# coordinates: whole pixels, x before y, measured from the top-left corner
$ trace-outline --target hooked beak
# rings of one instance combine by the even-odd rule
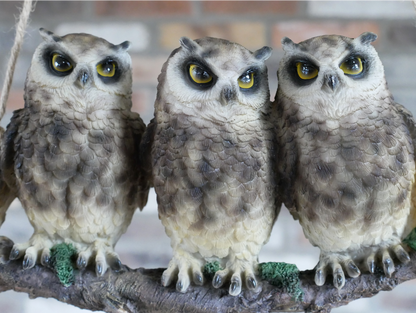
[[[79,73],[75,82],[75,85],[80,88],[83,89],[86,85],[89,80],[89,76],[90,77],[87,71],[85,70],[81,70]]]
[[[326,85],[333,91],[337,88],[339,84],[339,80],[338,76],[330,74],[329,74],[325,76],[325,80],[324,84]]]
[[[235,97],[236,95],[234,91],[231,86],[228,86],[224,88],[221,93],[221,102],[224,106],[229,104],[230,101],[235,100]]]

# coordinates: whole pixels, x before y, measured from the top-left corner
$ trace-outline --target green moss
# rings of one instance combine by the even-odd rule
[[[204,276],[209,279],[212,279],[217,271],[222,270],[224,270],[223,269],[218,261],[214,261],[216,262],[210,262],[205,264],[203,271]]]
[[[304,293],[300,287],[299,271],[296,265],[292,264],[282,263],[269,262],[267,263],[259,263],[259,272],[262,279],[269,281],[269,283],[279,288],[283,288],[287,292],[293,296],[296,301],[302,301]]]
[[[74,248],[72,244],[61,243],[51,248],[50,263],[53,269],[56,273],[61,283],[66,287],[70,286],[74,281],[75,277],[74,272],[74,268],[73,264],[75,260],[74,259],[77,253],[76,249]]]
[[[416,228],[414,228],[410,233],[403,241],[406,244],[411,248],[414,250],[416,250]]]

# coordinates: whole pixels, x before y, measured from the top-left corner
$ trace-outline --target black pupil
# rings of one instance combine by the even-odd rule
[[[67,60],[61,56],[57,56],[55,59],[54,64],[55,68],[59,68],[61,70],[66,70],[70,68],[71,67],[71,63]]]
[[[301,72],[306,76],[310,75],[315,69],[311,65],[307,64],[302,64]]]
[[[206,71],[199,67],[194,67],[193,69],[194,75],[196,78],[202,81],[206,81],[209,80],[210,76]]]
[[[250,83],[251,79],[251,77],[250,73],[247,73],[247,74],[243,76],[240,78],[241,82],[245,83],[247,83],[245,84]]]
[[[348,68],[352,71],[356,71],[355,72],[360,70],[360,67],[359,60],[355,58],[351,59],[350,59],[346,61],[346,64]]]
[[[106,74],[108,74],[112,72],[113,68],[113,63],[111,62],[107,62],[103,64],[102,67],[102,71]]]

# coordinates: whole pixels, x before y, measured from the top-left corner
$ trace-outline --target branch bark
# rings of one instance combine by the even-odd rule
[[[139,313],[150,312],[222,313],[241,312],[274,312],[283,311],[328,313],[333,308],[345,305],[357,299],[376,295],[380,291],[386,291],[391,290],[402,282],[416,278],[416,252],[411,252],[411,262],[404,265],[398,265],[392,277],[388,278],[381,274],[363,274],[355,279],[348,279],[343,289],[339,291],[329,282],[320,288],[314,284],[314,273],[311,269],[300,273],[301,287],[304,292],[304,300],[300,302],[295,302],[289,294],[263,281],[256,292],[243,291],[238,297],[229,296],[227,288],[215,289],[207,282],[203,287],[191,286],[186,294],[182,294],[176,291],[174,286],[165,288],[161,286],[160,279],[163,269],[131,269],[126,267],[120,272],[116,273],[110,270],[102,277],[97,277],[92,267],[77,273],[75,283],[69,287],[62,286],[57,277],[50,269],[38,265],[28,270],[23,270],[21,260],[9,262],[0,266],[0,292],[11,290],[28,293],[30,298],[42,297],[47,298],[51,297],[63,302],[85,309],[95,311]]]

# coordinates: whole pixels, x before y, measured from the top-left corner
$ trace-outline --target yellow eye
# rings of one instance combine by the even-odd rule
[[[254,84],[254,73],[252,72],[250,72],[245,74],[240,77],[239,77],[238,81],[239,87],[243,89],[247,89],[251,88]]]
[[[116,62],[115,62],[111,60],[106,60],[105,62],[101,63],[96,66],[97,72],[100,76],[107,77],[112,77],[115,75],[116,71]]]
[[[58,53],[53,53],[51,63],[52,61],[52,65],[53,69],[61,73],[67,72],[71,70],[72,70],[73,66],[69,60],[67,59],[62,55]]]
[[[191,64],[189,67],[189,74],[191,78],[195,83],[200,84],[207,84],[211,82],[212,82],[213,78],[211,74],[210,74],[206,71],[197,65],[195,64]]]
[[[344,73],[348,75],[355,75],[360,74],[363,70],[363,65],[360,57],[352,57],[347,60],[340,65],[340,69],[343,70]]]
[[[296,62],[297,72],[299,77],[304,80],[307,80],[315,78],[318,74],[318,69],[312,65],[308,63],[298,62],[297,64]]]

